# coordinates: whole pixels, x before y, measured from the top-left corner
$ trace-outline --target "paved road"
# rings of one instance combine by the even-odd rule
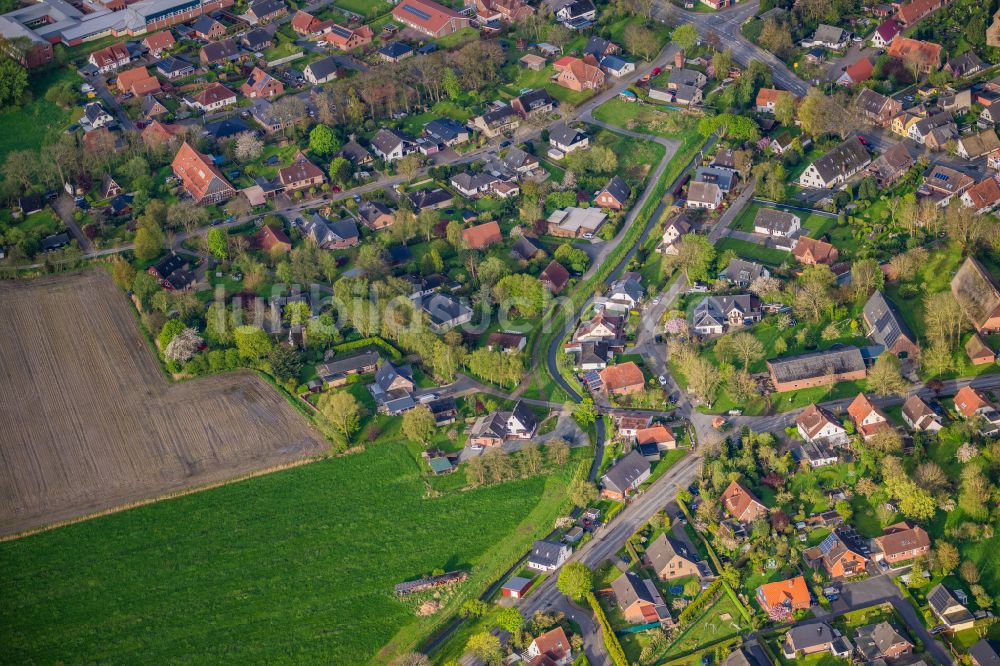
[[[755,177],[751,177],[737,198],[728,207],[712,227],[708,235],[709,240],[713,245],[730,233],[730,226],[752,199],[754,194],[756,183]]]
[[[808,92],[810,85],[798,77],[779,59],[771,53],[755,45],[744,37],[740,31],[741,25],[756,13],[759,6],[759,0],[753,0],[735,5],[725,10],[712,13],[691,12],[679,8],[669,0],[654,0],[653,17],[658,20],[674,24],[687,23],[693,24],[703,36],[712,33],[718,36],[721,43],[732,49],[734,61],[745,67],[751,61],[760,61],[768,65],[772,73],[774,82],[778,87],[790,91],[798,96],[803,96]]]
[[[53,208],[62,221],[67,227],[77,242],[79,247],[85,254],[93,251],[93,246],[90,240],[83,234],[75,220],[73,214],[76,209],[73,198],[64,193],[58,197],[53,206]]]

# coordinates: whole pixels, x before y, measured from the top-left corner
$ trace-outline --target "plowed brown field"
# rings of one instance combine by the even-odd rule
[[[172,384],[163,376],[134,319],[127,302],[104,271],[93,270],[74,275],[0,284],[0,534],[7,534],[166,494],[221,481],[323,452],[328,444],[268,383],[249,372],[200,379]]]

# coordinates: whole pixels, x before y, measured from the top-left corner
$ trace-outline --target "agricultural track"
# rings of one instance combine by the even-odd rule
[[[104,271],[92,270],[71,275],[0,284],[0,453],[0,534],[9,534],[220,481],[319,454],[328,444],[272,387],[252,373],[239,373],[171,384],[161,372],[125,300]]]

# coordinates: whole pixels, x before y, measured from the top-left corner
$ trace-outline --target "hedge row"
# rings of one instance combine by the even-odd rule
[[[679,615],[677,620],[680,625],[686,625],[693,619],[702,614],[707,607],[713,603],[719,597],[720,589],[724,582],[720,577],[714,581],[697,597],[688,604]]]
[[[604,643],[614,666],[629,666],[628,662],[621,644],[609,622],[594,593],[588,591],[587,599],[601,626]]]
[[[332,351],[336,353],[369,347],[377,347],[383,351],[395,361],[401,360],[403,356],[401,352],[388,342],[382,338],[377,336],[341,343],[332,347]]]

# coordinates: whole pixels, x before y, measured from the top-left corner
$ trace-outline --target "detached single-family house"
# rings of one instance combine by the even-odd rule
[[[292,164],[279,170],[278,175],[278,180],[285,191],[292,191],[321,186],[326,177],[323,171],[309,160],[300,149],[294,157]]]
[[[206,66],[239,59],[240,55],[240,50],[235,40],[231,39],[226,39],[210,43],[203,45],[199,51],[199,59],[202,65]]]
[[[247,81],[242,85],[240,90],[243,95],[248,98],[270,98],[284,93],[284,86],[280,81],[258,67],[254,67]]]
[[[464,303],[451,296],[440,293],[436,293],[422,300],[422,309],[427,316],[429,328],[436,333],[443,333],[455,327],[471,321],[473,310]]]
[[[902,26],[893,19],[889,18],[882,22],[876,29],[871,38],[872,45],[877,49],[886,49],[892,42],[902,31]]]
[[[723,194],[721,189],[717,184],[695,181],[688,184],[688,190],[685,205],[689,208],[702,208],[710,210],[715,210],[721,205],[723,198]]]
[[[564,289],[570,278],[569,272],[558,261],[552,260],[539,276],[539,280],[554,294],[558,294],[563,289]]]
[[[589,138],[587,134],[581,130],[572,128],[565,123],[561,121],[552,126],[549,130],[549,145],[565,154],[567,154],[578,149],[589,147]]]
[[[200,110],[205,113],[209,113],[233,104],[237,104],[238,98],[236,93],[220,83],[213,82],[197,94],[184,98],[184,103],[188,106]]]
[[[381,159],[387,162],[398,160],[416,150],[415,141],[410,137],[396,130],[381,128],[372,139],[371,145],[376,155]]]
[[[967,607],[957,601],[951,591],[940,583],[927,594],[927,600],[931,610],[941,623],[948,627],[951,631],[956,632],[973,628],[975,622],[974,617]]]
[[[433,38],[439,38],[470,26],[471,17],[430,0],[401,0],[392,11],[394,20],[410,28]]]
[[[132,60],[127,46],[123,43],[117,43],[97,50],[91,53],[88,59],[90,63],[97,68],[98,73],[105,73],[113,71],[126,65]]]
[[[791,94],[774,88],[761,87],[758,92],[755,102],[755,110],[759,113],[774,113],[775,107],[782,94]]]
[[[921,399],[918,395],[914,394],[909,397],[904,403],[902,409],[902,417],[905,423],[912,429],[923,432],[936,432],[942,428],[942,424],[941,419],[925,401]]]
[[[847,638],[842,636],[836,636],[830,626],[822,622],[817,623],[802,624],[792,627],[786,634],[782,649],[784,657],[790,660],[794,660],[801,656],[806,656],[826,652],[830,653],[836,657],[845,658],[849,656],[853,650],[851,645]]]
[[[393,224],[395,220],[394,214],[392,209],[384,203],[377,201],[363,201],[360,205],[358,210],[361,220],[369,229],[376,230],[382,229]]]
[[[582,59],[571,56],[566,56],[554,62],[553,66],[558,74],[555,79],[556,84],[574,91],[579,92],[586,90],[597,90],[605,83],[605,74],[593,58]]]
[[[595,203],[598,207],[614,210],[621,210],[626,206],[631,195],[631,189],[620,176],[615,175],[597,195],[595,199]]]
[[[863,309],[862,316],[868,330],[868,335],[875,343],[884,347],[887,352],[895,355],[902,359],[918,356],[920,352],[916,337],[911,331],[895,305],[887,299],[882,291],[875,291],[869,298]]]
[[[835,444],[842,445],[848,442],[847,432],[841,424],[828,410],[815,404],[811,404],[802,411],[796,418],[796,426],[799,433],[806,442],[826,441]]]
[[[557,103],[545,88],[538,88],[523,92],[511,101],[511,107],[523,118],[530,118],[552,112]]]
[[[790,238],[796,235],[801,230],[801,219],[793,213],[786,211],[762,207],[757,211],[754,221],[754,232],[770,236]]]
[[[692,314],[692,330],[701,335],[720,335],[729,329],[749,326],[760,321],[762,316],[762,311],[760,301],[756,296],[749,294],[740,295],[708,296],[697,305]]]
[[[940,44],[912,39],[898,34],[889,46],[887,53],[889,57],[899,60],[925,74],[940,67],[942,48]]]
[[[756,589],[756,597],[762,608],[772,619],[781,620],[788,618],[797,610],[807,610],[811,605],[811,598],[808,586],[803,576],[797,576],[793,578],[763,584]]]
[[[818,547],[807,549],[803,554],[807,561],[814,565],[820,564],[829,575],[834,578],[847,578],[865,573],[867,559],[866,555],[859,550],[857,543],[843,528],[837,527]]]
[[[893,118],[899,114],[902,109],[902,103],[888,96],[883,95],[869,88],[864,88],[855,99],[854,107],[866,117],[881,127],[885,127],[891,124]]]
[[[846,410],[854,422],[857,432],[867,441],[878,432],[892,427],[889,423],[886,414],[871,402],[864,393],[859,393]]]
[[[978,57],[974,51],[970,50],[958,56],[949,59],[944,68],[947,73],[957,79],[968,77],[977,74],[983,70],[985,65],[982,60]]]
[[[529,555],[527,563],[528,568],[545,573],[557,570],[569,557],[572,553],[572,549],[567,545],[545,540],[540,540],[535,542]]]
[[[600,373],[604,388],[609,394],[620,395],[625,395],[643,390],[645,386],[645,380],[641,369],[633,361],[629,361],[604,368]]]
[[[316,85],[328,82],[337,78],[337,72],[339,65],[334,56],[328,56],[312,62],[303,69],[303,77],[311,84]]]
[[[966,316],[977,331],[989,333],[1000,331],[1000,285],[992,274],[977,260],[972,257],[968,257],[952,279],[951,284],[952,293]]]
[[[355,28],[348,28],[334,23],[327,32],[323,35],[323,39],[328,43],[345,52],[366,46],[371,43],[374,38],[374,33],[370,27],[366,25],[362,25]]]
[[[814,239],[804,236],[799,236],[792,251],[794,258],[799,262],[806,265],[816,265],[818,264],[833,265],[838,262],[839,252],[837,248],[831,244],[825,241]]]
[[[470,120],[469,124],[471,128],[480,132],[487,138],[493,138],[503,134],[512,133],[519,126],[521,118],[511,106],[504,104],[482,114]]]
[[[872,162],[866,172],[873,177],[880,189],[888,188],[908,172],[915,162],[905,145],[899,143],[894,145]]]
[[[931,544],[929,535],[924,529],[904,521],[884,528],[882,535],[872,540],[875,547],[872,557],[876,561],[884,561],[892,565],[911,560],[929,553]]]
[[[855,646],[858,653],[867,663],[875,663],[879,661],[891,661],[912,653],[914,645],[888,622],[883,621],[876,624],[866,625],[855,630]]]
[[[767,516],[768,510],[766,506],[741,484],[734,479],[722,494],[720,500],[727,512],[738,522],[746,524]]]
[[[995,209],[1000,203],[1000,186],[995,177],[991,176],[974,185],[968,189],[960,196],[960,200],[963,206],[974,209],[978,215],[983,215]]]
[[[770,271],[765,267],[758,263],[734,257],[729,262],[724,270],[719,273],[719,278],[732,286],[746,288],[758,278],[770,276]]]
[[[665,581],[690,576],[701,577],[701,570],[697,561],[688,551],[686,547],[664,534],[660,534],[653,542],[648,545],[643,556],[646,565],[652,569],[659,579]]]
[[[820,189],[827,189],[843,184],[851,177],[866,167],[871,161],[870,155],[862,142],[856,137],[852,137],[813,162],[806,169],[798,179],[801,186]]]
[[[236,191],[215,165],[211,158],[198,152],[185,141],[173,159],[171,166],[174,175],[181,180],[184,188],[193,201],[199,205],[220,203],[236,195]]]
[[[645,481],[649,478],[651,471],[650,463],[637,451],[633,450],[617,461],[601,478],[602,495],[615,500],[623,501]]]
[[[815,31],[811,39],[803,40],[802,46],[807,48],[814,47],[822,47],[834,50],[841,50],[846,46],[850,36],[848,32],[838,27],[825,24],[820,24]]]

